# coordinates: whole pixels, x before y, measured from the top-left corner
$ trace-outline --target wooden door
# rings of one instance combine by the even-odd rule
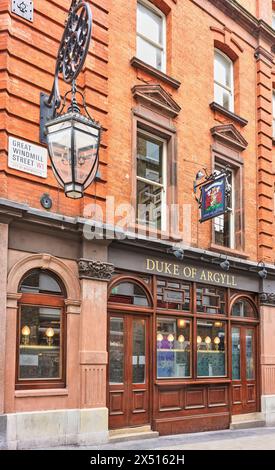
[[[110,429],[144,425],[149,423],[150,395],[149,370],[149,319],[144,316],[131,314],[115,314],[109,316],[109,422]]]
[[[232,413],[237,414],[253,412],[257,411],[258,396],[257,371],[257,354],[256,327],[247,325],[232,325],[231,332],[232,358]]]

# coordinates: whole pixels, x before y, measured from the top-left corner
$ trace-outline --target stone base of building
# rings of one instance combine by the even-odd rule
[[[108,408],[97,408],[96,409],[62,410],[16,413],[12,414],[0,415],[0,449],[7,449],[12,450],[54,447],[62,445],[95,445],[108,442],[109,437],[108,426]]]
[[[263,416],[265,420],[267,426],[275,425],[275,395],[262,395],[261,399],[262,411]]]

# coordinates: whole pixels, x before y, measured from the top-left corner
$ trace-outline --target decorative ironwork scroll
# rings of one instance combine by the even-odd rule
[[[92,13],[89,4],[81,0],[72,0],[72,1],[68,17],[65,24],[65,29],[61,41],[57,56],[54,81],[51,93],[47,102],[48,106],[54,103],[54,117],[58,108],[60,107],[61,103],[58,80],[59,73],[62,73],[64,81],[69,84],[75,81],[82,69],[88,52],[92,33]]]

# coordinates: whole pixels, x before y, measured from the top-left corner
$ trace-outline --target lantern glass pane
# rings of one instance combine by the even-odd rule
[[[48,146],[55,172],[59,178],[63,183],[68,183],[72,181],[71,164],[71,127],[68,127],[68,123],[61,123],[61,124],[53,126],[49,129],[48,140]]]
[[[75,141],[75,181],[80,184],[84,184],[95,166],[97,157],[98,149],[98,130],[82,124],[77,123],[74,130],[75,136],[74,143]],[[83,130],[79,130],[81,126]]]

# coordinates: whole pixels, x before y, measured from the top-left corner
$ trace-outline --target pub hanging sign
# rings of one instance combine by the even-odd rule
[[[201,212],[200,223],[214,218],[226,213],[230,210],[229,205],[231,190],[231,186],[229,182],[230,172],[229,167],[227,167],[221,172],[216,171],[210,175],[206,173],[199,172],[194,183],[194,189],[195,197],[199,205]],[[204,181],[197,184],[197,180],[204,177]],[[196,194],[198,189],[200,193],[198,198]]]

